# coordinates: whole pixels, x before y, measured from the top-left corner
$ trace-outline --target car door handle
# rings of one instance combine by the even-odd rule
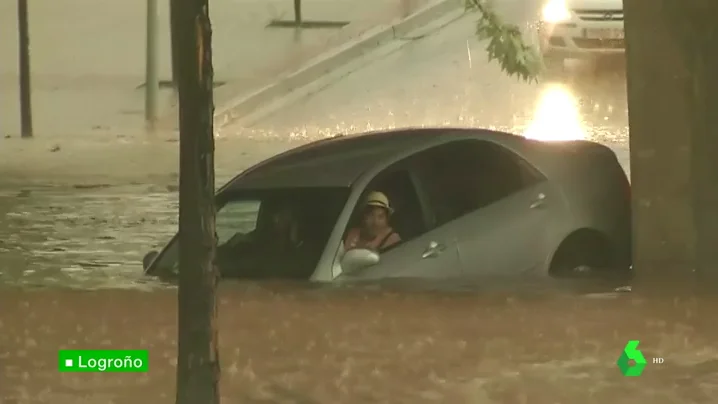
[[[429,243],[429,245],[424,251],[422,255],[422,259],[438,257],[436,256],[440,255],[446,248],[446,246],[442,244],[433,241]]]
[[[539,193],[534,201],[531,204],[529,208],[534,209],[542,207],[545,203],[546,199],[546,197],[544,193]]]

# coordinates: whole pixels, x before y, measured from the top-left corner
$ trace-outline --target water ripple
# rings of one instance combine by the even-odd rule
[[[177,231],[177,193],[161,192],[140,186],[113,189],[89,190],[44,189],[24,191],[22,197],[1,198],[0,210],[5,218],[0,226],[0,239],[6,240],[0,244],[4,258],[0,264],[0,279],[7,284],[59,284],[90,288],[112,285],[112,287],[134,287],[147,282],[142,280],[141,258],[149,250],[159,248]]]

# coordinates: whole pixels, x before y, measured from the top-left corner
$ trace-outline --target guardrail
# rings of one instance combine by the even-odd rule
[[[294,20],[273,20],[268,24],[267,28],[306,28],[310,29],[323,28],[341,28],[349,24],[349,21],[341,21],[311,20],[307,21],[303,19],[302,10],[302,0],[293,0],[294,10]]]

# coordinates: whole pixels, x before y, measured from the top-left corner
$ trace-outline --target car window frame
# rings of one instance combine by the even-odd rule
[[[235,200],[229,199],[224,203],[217,207],[215,214],[215,230],[217,233],[217,247],[221,246],[225,242],[229,240],[228,239],[223,242],[218,231],[220,226],[219,220],[222,213],[227,206],[234,204],[244,204],[250,202],[249,200]],[[248,234],[255,231],[259,227],[260,218],[265,202],[257,199],[250,201],[257,204],[257,209],[253,212],[254,216],[254,227],[250,230],[244,234]]]
[[[456,221],[471,214],[494,205],[540,183],[547,181],[547,177],[516,150],[494,141],[487,139],[469,139],[463,138],[433,146],[423,150],[412,156],[416,179],[418,183],[417,187],[421,189],[427,205],[426,210],[430,215],[430,224],[428,231]],[[439,218],[440,212],[437,201],[431,190],[432,186],[429,182],[432,178],[427,178],[427,170],[421,168],[422,161],[428,155],[433,152],[437,152],[440,148],[460,144],[469,144],[467,143],[487,144],[498,149],[505,156],[502,158],[509,158],[518,168],[522,174],[521,179],[525,178],[524,173],[528,174],[533,180],[529,182],[522,181],[522,187],[511,192],[485,205],[473,208],[473,209],[460,215],[444,221]]]
[[[424,235],[433,230],[434,226],[430,219],[432,215],[426,193],[418,177],[413,163],[416,155],[427,149],[424,149],[408,154],[370,174],[370,177],[361,180],[352,186],[353,191],[343,213],[339,216],[334,233],[331,237],[324,254],[319,265],[327,265],[329,269],[328,274],[333,281],[344,274],[341,265],[342,256],[345,252],[344,243],[347,233],[352,223],[353,216],[359,206],[363,201],[371,187],[379,177],[394,171],[406,170],[419,202],[424,226],[424,232],[411,239],[402,238],[401,242],[382,251],[384,252],[399,248],[407,242]]]
[[[549,179],[538,168],[532,164],[516,150],[499,143],[493,141],[480,139],[479,141],[484,141],[490,143],[495,147],[499,149],[518,166],[519,170],[528,174],[533,177],[533,181],[529,183],[525,182],[522,188],[515,190],[511,193],[496,201],[497,202],[502,199],[505,199],[523,191],[540,183],[547,181]],[[522,174],[522,179],[525,178]]]
[[[157,277],[170,279],[174,278],[178,275],[174,273],[168,274],[162,271],[157,266],[162,260],[166,254],[170,252],[173,248],[179,248],[179,231],[176,231],[173,235],[162,247],[147,268],[143,270],[143,276]],[[245,189],[235,190],[229,188],[227,189],[222,188],[214,195],[215,210],[215,214],[227,204],[232,202],[237,194],[248,191],[253,192],[257,192],[271,190],[272,188]],[[347,195],[343,206],[347,205],[352,192],[352,187],[346,187]],[[335,221],[335,226],[340,219],[341,221],[342,212],[340,211]],[[257,221],[262,214],[261,205],[257,215]],[[328,247],[327,243],[320,256],[322,256]],[[322,258],[320,257],[317,267],[319,267]],[[327,242],[329,243],[331,239],[331,232]],[[336,187],[339,188],[346,188],[344,187]]]
[[[395,173],[401,172],[405,172],[415,193],[421,214],[421,219],[423,222],[423,232],[407,240],[400,232],[401,241],[381,251],[384,252],[400,246],[405,243],[423,235],[432,230],[432,224],[430,220],[431,215],[429,211],[429,205],[424,192],[418,179],[412,163],[415,155],[411,155],[390,165],[383,169],[371,178],[363,188],[360,193],[360,197],[352,208],[352,215],[345,225],[342,235],[342,243],[343,243],[349,230],[354,223],[351,222],[367,194],[373,190],[373,186],[377,180]]]

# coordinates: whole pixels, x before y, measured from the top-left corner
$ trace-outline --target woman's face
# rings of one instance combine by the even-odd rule
[[[389,227],[388,218],[388,213],[385,208],[377,207],[368,207],[363,217],[363,226],[365,231],[371,236],[375,237],[383,232]]]

